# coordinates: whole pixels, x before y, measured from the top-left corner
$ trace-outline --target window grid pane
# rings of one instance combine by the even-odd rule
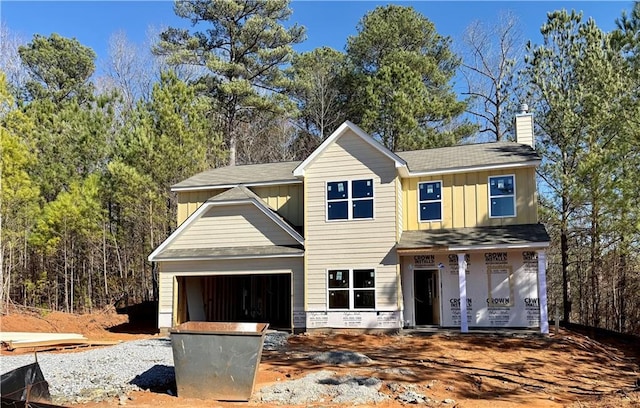
[[[371,309],[375,308],[375,290],[354,290],[354,309]]]
[[[349,290],[330,290],[329,293],[329,309],[349,309]]]
[[[349,197],[348,185],[347,181],[341,181],[339,182],[331,182],[327,183],[327,200],[346,199]]]
[[[354,288],[371,288],[375,287],[375,280],[374,274],[375,276],[374,270],[370,269],[366,270],[353,270],[354,278]]]
[[[428,202],[420,205],[420,219],[423,221],[428,221],[441,220],[442,218],[441,214],[442,210],[440,202]]]
[[[513,197],[496,197],[491,199],[491,216],[514,216],[515,214],[513,202]]]
[[[328,278],[328,282],[329,288],[349,288],[349,270],[331,270],[327,273],[329,274]]]
[[[356,219],[369,218],[373,218],[373,200],[353,200],[353,218]]]
[[[348,219],[348,201],[335,201],[327,203],[327,218],[330,220],[344,219]]]
[[[490,194],[492,197],[499,196],[504,196],[513,195],[513,176],[505,176],[503,177],[492,177],[490,180]]]
[[[373,197],[373,180],[369,179],[370,180],[356,180],[352,181],[352,198],[364,198]]]
[[[419,189],[420,201],[437,200],[441,200],[441,182],[434,182],[432,183],[421,183]]]

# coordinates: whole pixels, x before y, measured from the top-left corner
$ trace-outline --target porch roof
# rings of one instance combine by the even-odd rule
[[[453,251],[496,248],[512,248],[545,247],[549,245],[550,238],[543,224],[525,224],[523,225],[512,225],[449,229],[409,231],[404,231],[397,246],[398,253],[403,254],[414,253],[422,251]]]
[[[154,261],[174,261],[197,260],[232,259],[264,258],[275,257],[296,257],[305,255],[302,246],[267,245],[269,246],[257,246],[229,247],[178,249],[167,249],[156,255]]]

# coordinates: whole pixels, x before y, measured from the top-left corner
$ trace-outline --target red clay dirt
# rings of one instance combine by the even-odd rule
[[[417,391],[432,399],[427,406],[496,408],[523,407],[640,407],[640,392],[636,382],[640,380],[640,346],[608,339],[595,340],[575,332],[561,330],[559,334],[546,337],[518,337],[482,334],[427,334],[381,335],[351,333],[305,334],[290,337],[288,347],[283,351],[264,350],[254,390],[273,383],[296,379],[319,370],[332,370],[341,375],[372,375],[371,369],[366,367],[329,366],[312,361],[308,356],[313,353],[335,350],[348,350],[365,354],[374,361],[378,370],[373,374],[386,384],[395,382],[404,385],[414,385]],[[59,312],[41,313],[14,312],[0,316],[0,328],[4,331],[68,332],[80,333],[93,340],[130,340],[153,337],[153,332],[127,325],[127,317],[109,310],[86,315],[72,315]],[[132,392],[126,401],[115,400],[96,403],[78,404],[78,408],[101,408],[117,406],[160,408],[177,406],[192,407],[242,407],[246,406],[273,407],[280,405],[262,403],[256,399],[243,403],[208,401],[178,397],[162,392]],[[381,391],[392,397],[376,407],[393,407],[406,405],[397,399],[397,393],[384,384]],[[398,374],[398,370],[384,370],[384,368],[407,368],[414,375]],[[336,406],[325,402],[303,406]]]

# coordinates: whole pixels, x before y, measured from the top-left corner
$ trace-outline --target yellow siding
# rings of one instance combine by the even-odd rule
[[[302,184],[289,184],[289,185],[254,187],[250,188],[254,193],[264,200],[265,203],[275,210],[290,223],[296,226],[303,226],[303,188]]]
[[[535,168],[522,168],[509,170],[472,172],[451,175],[433,176],[406,179],[402,180],[403,194],[403,230],[454,228],[538,223],[535,174]],[[504,218],[489,218],[488,177],[498,175],[515,175],[516,189],[516,216]],[[419,222],[418,197],[418,184],[422,182],[442,180],[443,186],[443,222]]]
[[[453,207],[455,205],[454,201],[453,190],[453,175],[445,175],[441,177],[443,189],[442,193],[443,203],[443,219],[442,223],[431,223],[432,228],[442,228],[446,226],[453,227],[453,216],[454,212]],[[446,203],[451,203],[448,207]],[[432,180],[436,180],[434,177]]]
[[[327,301],[326,274],[328,269],[365,268],[376,268],[376,302],[378,310],[398,310],[397,271],[397,256],[394,248],[396,241],[397,198],[396,191],[396,170],[393,162],[355,135],[347,132],[333,144],[327,147],[318,158],[305,169],[305,192],[306,196],[305,227],[306,291],[307,310],[327,310]],[[373,178],[374,188],[374,220],[326,221],[325,189],[327,181],[353,180]]]
[[[465,173],[466,180],[463,185],[464,203],[464,226],[469,225],[477,221],[478,217],[478,211],[476,203],[477,199],[476,197],[478,193],[478,178],[477,173]]]
[[[446,190],[451,192],[451,197],[455,202],[452,209],[452,224],[454,228],[463,228],[465,225],[465,211],[464,202],[465,204],[464,190],[466,182],[466,174],[457,174],[453,175],[453,181],[451,188]]]
[[[299,244],[293,238],[271,219],[253,204],[242,204],[244,205],[221,206],[213,206],[204,214],[185,229],[167,248],[172,249],[181,249],[227,247],[237,247],[271,245],[294,245]]]
[[[226,190],[224,189],[210,189],[212,190],[207,190],[187,192],[178,192],[177,195],[178,204],[177,211],[177,225],[180,225],[204,203],[208,199]]]

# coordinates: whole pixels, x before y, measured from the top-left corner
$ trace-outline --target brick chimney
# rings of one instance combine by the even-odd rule
[[[533,118],[533,114],[529,112],[529,108],[527,104],[522,104],[520,107],[520,113],[516,114],[515,119],[515,126],[516,142],[529,145],[535,149],[534,125]]]

